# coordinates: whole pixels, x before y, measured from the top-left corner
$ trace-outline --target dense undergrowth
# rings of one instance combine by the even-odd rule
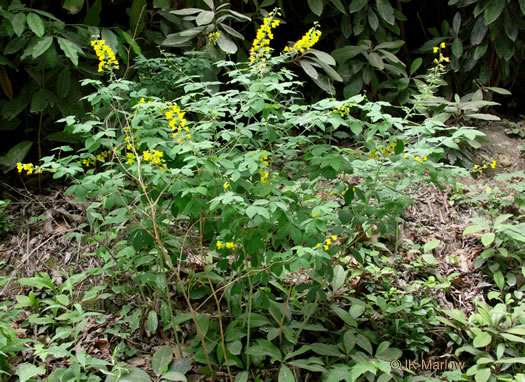
[[[422,243],[400,240],[399,228],[405,209],[413,203],[412,194],[430,183],[466,202],[454,178],[470,172],[453,164],[461,163],[476,173],[494,169],[498,162],[476,163],[473,158],[482,133],[465,123],[485,116],[477,111],[490,104],[473,94],[460,108],[434,95],[447,62],[437,45],[436,63],[410,107],[395,108],[386,102],[370,102],[365,95],[307,103],[294,74],[281,65],[315,43],[315,29],[283,53],[275,55],[268,44],[277,10],[266,19],[253,45],[250,63],[210,62],[204,52],[135,61],[141,80],[134,82],[117,78],[113,69],[117,61],[103,42],[94,43],[107,78],[82,82],[97,89],[88,98],[93,111],[81,119],[64,117],[65,131],[85,141],[82,150],[64,145],[38,165],[19,163],[19,172],[48,173],[71,180],[68,194],[87,206],[83,233],[71,233],[104,264],[58,280],[45,272],[16,280],[28,290],[14,301],[2,301],[0,327],[0,371],[21,380],[96,381],[190,380],[194,375],[206,375],[212,380],[258,381],[429,380],[523,381],[525,318],[523,295],[525,224],[521,215],[500,213],[500,195],[490,194],[491,208],[482,209],[463,234],[476,236],[484,247],[471,270],[486,276],[474,312],[443,305],[436,296],[449,296],[451,287],[467,275],[457,272],[445,274],[439,271],[439,238]],[[105,327],[104,338],[112,339],[108,357],[96,357],[79,338],[92,327]],[[138,351],[131,337],[164,340],[143,369],[127,363]],[[225,77],[215,82],[201,82],[200,73],[213,65],[225,68]],[[106,312],[116,312],[118,320],[105,328]],[[23,339],[11,326],[15,323],[26,329]],[[75,287],[88,279],[93,286],[87,289]]]

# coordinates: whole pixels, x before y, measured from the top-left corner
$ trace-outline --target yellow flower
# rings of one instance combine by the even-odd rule
[[[285,47],[284,51],[289,52],[293,54],[297,54],[299,52],[302,54],[310,49],[314,45],[318,42],[322,32],[318,30],[319,24],[316,22],[312,28],[310,28],[308,32],[299,40],[291,47]],[[344,107],[341,109],[344,110]]]
[[[274,36],[273,37],[272,29],[277,27],[281,22],[275,18],[281,15],[278,8],[276,8],[268,15],[268,17],[263,19],[263,23],[258,30],[256,34],[256,37],[253,41],[252,46],[250,50],[250,54],[249,58],[250,64],[257,64],[256,69],[261,69],[267,65],[263,63],[266,59],[266,57],[269,53],[269,47],[270,43]]]
[[[230,249],[234,248],[234,243],[232,242],[227,242],[226,244],[226,248]]]
[[[223,185],[223,188],[226,190],[229,186],[229,185],[226,181]]]
[[[440,46],[442,46],[440,47],[444,49],[446,46],[445,42],[442,42]]]
[[[491,168],[493,168],[493,170],[496,166],[496,160],[493,159],[491,164]]]
[[[225,247],[223,243],[221,242],[223,241],[217,241],[216,244],[217,249],[221,249]]]
[[[438,53],[438,49],[440,48],[437,47],[433,47],[433,52],[434,54]]]
[[[335,235],[333,235],[332,238],[333,241],[336,241],[338,237]]]
[[[117,59],[113,50],[107,45],[105,40],[100,40],[99,39],[91,41],[91,45],[93,48],[98,59],[99,59],[98,72],[102,72],[106,69],[111,70],[115,69],[119,69],[119,63]]]

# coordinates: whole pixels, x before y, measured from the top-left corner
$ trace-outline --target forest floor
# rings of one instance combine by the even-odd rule
[[[450,292],[435,297],[444,309],[456,308],[468,313],[473,310],[473,300],[484,296],[481,292],[486,276],[476,270],[474,264],[477,256],[483,249],[477,235],[462,236],[464,229],[470,224],[468,219],[477,216],[479,207],[490,201],[485,196],[488,186],[491,190],[498,189],[497,194],[509,203],[503,208],[518,216],[525,216],[525,210],[513,202],[516,191],[509,186],[525,179],[525,140],[518,136],[515,130],[521,128],[521,136],[525,136],[525,128],[519,124],[510,125],[503,122],[494,122],[479,129],[487,135],[479,153],[482,163],[489,163],[492,157],[498,162],[495,170],[490,169],[477,176],[456,179],[462,186],[462,195],[453,194],[449,188],[442,190],[431,184],[423,185],[412,197],[415,203],[406,209],[400,229],[398,252],[409,261],[412,255],[409,243],[422,244],[437,238],[442,242],[434,252],[440,274],[446,276],[458,271],[459,276],[454,278]],[[0,285],[0,301],[16,301],[16,296],[28,293],[29,287],[20,285],[15,281],[21,277],[31,277],[37,272],[47,272],[60,284],[65,276],[102,266],[100,257],[86,255],[93,252],[94,247],[81,245],[81,240],[77,240],[83,231],[78,226],[85,222],[85,206],[71,201],[74,197],[66,197],[64,186],[50,185],[39,195],[26,189],[9,187],[5,189],[12,201],[8,207],[9,221],[13,224],[0,240],[0,275],[11,279]],[[107,319],[103,325],[93,322],[81,331],[78,342],[89,354],[107,359],[111,358],[110,349],[119,338],[108,341],[104,331],[115,324],[119,318],[118,311],[104,311],[98,308]],[[128,365],[147,369],[155,347],[169,343],[168,338],[152,338],[145,342],[138,331],[134,336],[128,338],[136,347],[138,352],[133,359],[127,359]],[[91,289],[93,281],[87,279],[75,287],[85,291]],[[20,317],[17,330],[19,337],[24,337],[26,329],[21,326],[24,317]],[[410,282],[411,276],[407,274],[402,277],[405,282]],[[500,174],[514,174],[503,179]],[[97,311],[96,306],[88,308]]]

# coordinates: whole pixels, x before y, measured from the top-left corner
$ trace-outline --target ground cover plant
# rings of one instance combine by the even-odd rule
[[[457,176],[482,175],[498,167],[497,159],[476,163],[474,150],[482,133],[475,128],[456,125],[455,110],[433,95],[448,63],[441,43],[434,48],[436,61],[410,106],[398,109],[383,101],[370,101],[364,93],[342,100],[326,98],[310,104],[301,93],[302,85],[284,65],[314,46],[323,30],[317,24],[282,52],[275,52],[270,43],[282,16],[277,8],[262,21],[247,62],[212,61],[205,51],[181,56],[163,53],[161,58],[135,60],[140,81],[118,78],[119,59],[102,38],[93,35],[92,44],[103,76],[81,82],[97,90],[85,98],[92,108],[83,118],[64,117],[65,132],[84,142],[83,148],[63,146],[37,164],[19,163],[17,169],[23,176],[46,173],[71,181],[65,195],[83,210],[85,218],[66,236],[88,249],[82,256],[97,263],[79,272],[42,272],[15,280],[3,275],[0,285],[19,284],[21,289],[15,300],[1,303],[0,369],[9,379],[58,381],[228,380],[237,381],[476,380],[523,381],[525,318],[523,295],[525,225],[522,210],[523,173],[507,176],[517,192],[507,205],[518,210],[501,214],[500,197],[492,188],[469,196]],[[428,233],[420,223],[411,239],[402,235],[421,190],[430,187],[444,197],[479,205],[480,213],[463,225],[459,235],[483,247],[473,260],[456,252],[445,252],[445,237]],[[454,292],[461,283],[471,285],[470,277],[477,278],[477,291],[467,307],[456,304]],[[212,82],[202,80],[199,72],[220,67],[225,75]],[[473,110],[489,104],[467,104],[461,110]],[[454,167],[458,158],[469,168]],[[210,35],[207,44],[217,43],[216,36]]]

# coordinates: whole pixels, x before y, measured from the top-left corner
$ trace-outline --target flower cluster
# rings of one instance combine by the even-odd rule
[[[266,67],[267,56],[270,51],[270,43],[274,36],[273,37],[272,29],[276,28],[281,22],[275,18],[282,15],[276,7],[267,17],[263,19],[263,23],[258,30],[251,49],[249,58],[250,64],[257,64],[256,69],[261,69]]]
[[[345,117],[346,115],[350,115],[350,110],[351,112],[352,105],[350,104],[345,103],[345,104],[338,108],[339,109],[334,109],[332,110],[333,112],[338,114],[342,117]]]
[[[228,242],[224,243],[221,241],[217,241],[216,244],[217,249],[222,249],[226,248],[228,249],[232,249],[236,247],[234,242]]]
[[[111,153],[111,150],[105,150],[98,154],[93,158],[84,158],[77,162],[79,164],[85,167],[95,166],[96,161],[105,162]]]
[[[105,40],[97,40],[99,39],[91,41],[91,45],[94,49],[97,56],[99,60],[98,72],[102,72],[106,69],[110,70],[115,69],[119,69],[119,63],[112,49],[107,45]]]
[[[17,170],[20,174],[22,171],[26,171],[26,175],[36,174],[40,174],[45,171],[53,172],[52,171],[51,169],[48,170],[41,167],[37,165],[35,165],[31,163],[22,163],[18,162],[16,166],[17,166]]]
[[[212,45],[216,45],[220,36],[220,32],[216,31],[218,32],[215,32],[209,33],[208,38],[209,43]]]
[[[289,52],[293,54],[301,53],[302,54],[309,50],[313,46],[318,42],[322,32],[316,28],[320,27],[317,22],[316,22],[312,28],[310,28],[308,32],[299,40],[291,47],[285,47],[283,52]]]
[[[368,158],[370,159],[375,158],[373,159],[378,160],[380,156],[379,154],[384,157],[386,158],[391,157],[394,153],[395,148],[396,144],[395,142],[391,142],[391,143],[384,148],[383,148],[379,151],[373,150],[368,154]]]
[[[434,63],[442,66],[442,62],[450,62],[450,58],[443,55],[441,50],[446,48],[446,46],[445,42],[442,42],[439,46],[433,47],[433,53],[435,54],[439,54],[439,59],[437,58],[434,59]]]
[[[428,156],[426,155],[425,154],[422,158],[416,155],[410,156],[408,154],[404,154],[404,158],[406,159],[410,158],[416,161],[421,164],[426,161],[428,160]],[[432,152],[429,153],[432,154]]]
[[[182,144],[186,138],[191,139],[192,135],[189,132],[189,127],[186,125],[188,121],[184,118],[185,114],[180,108],[177,104],[173,103],[174,104],[169,104],[169,108],[163,111],[163,113],[169,122],[169,126],[173,132],[173,138],[176,138],[176,142]],[[184,132],[188,133],[189,134],[184,134]]]
[[[146,162],[148,162],[153,165],[157,165],[160,167],[166,167],[166,163],[165,159],[163,159],[164,154],[162,151],[154,150],[146,150],[148,151],[143,151],[143,157]]]
[[[259,168],[259,173],[261,177],[260,176],[260,181],[264,184],[268,184],[268,178],[270,174],[265,168],[261,168],[260,170]],[[265,155],[260,159],[266,168],[269,167],[268,155]],[[272,184],[271,182],[270,185]]]
[[[323,244],[319,243],[317,243],[316,247],[319,248],[322,246],[325,251],[328,251],[333,243],[333,242],[337,241],[338,237],[335,235],[330,236],[332,237],[327,238]]]
[[[474,164],[473,169],[481,174],[482,172],[490,166],[493,169],[495,169],[497,163],[495,159],[491,158],[492,160],[490,165],[484,164],[482,165]]]

